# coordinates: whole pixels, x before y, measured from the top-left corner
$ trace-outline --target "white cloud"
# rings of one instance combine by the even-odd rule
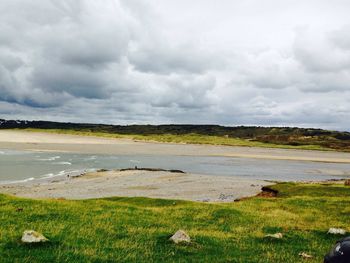
[[[210,0],[178,1],[156,0],[146,1],[105,0],[101,1],[85,0],[73,1],[35,0],[31,1],[15,0],[5,0],[0,2],[0,117],[7,118],[39,119],[117,123],[213,123],[233,125],[247,124],[313,126],[336,129],[350,129],[347,120],[350,116],[350,39],[350,19],[346,11],[350,4],[345,0],[299,2],[270,0],[262,2],[257,0],[237,1],[222,0],[219,4]]]

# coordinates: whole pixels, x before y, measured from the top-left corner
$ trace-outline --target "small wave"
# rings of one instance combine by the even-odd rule
[[[42,176],[40,177],[44,179],[55,177],[58,176],[63,176],[69,173],[65,170],[63,170],[57,173],[49,173]]]
[[[49,173],[44,175],[43,174],[42,178],[50,178],[56,175],[53,173]]]
[[[55,177],[64,176],[70,173],[70,171],[65,170],[61,170],[63,171],[59,171],[58,173],[49,173],[42,176],[41,178],[45,178],[43,179]]]
[[[37,160],[41,161],[55,161],[57,159],[62,158],[59,156],[55,156],[53,157],[46,158],[40,159]]]
[[[32,177],[25,179],[21,180],[9,181],[5,181],[4,183],[8,184],[23,183],[34,180],[36,179],[33,177]]]
[[[77,175],[92,171],[94,171],[97,169],[88,169],[84,170],[64,170],[60,171],[57,173],[52,173],[44,174],[41,178],[45,179],[54,177],[59,176],[74,175],[72,176]]]
[[[64,170],[60,171],[57,175],[58,176],[65,175],[67,172]]]
[[[63,161],[61,162],[56,162],[53,164],[66,165],[72,165],[72,163]]]
[[[119,157],[117,156],[110,156],[106,158],[113,159],[119,159]]]
[[[32,177],[28,178],[21,181],[24,182],[31,181],[35,179],[34,177]]]
[[[129,160],[130,162],[135,163],[140,163],[140,161],[136,160]]]
[[[29,152],[24,151],[8,150],[1,150],[0,153],[0,155],[25,155],[32,154],[28,151]]]
[[[97,156],[91,156],[89,157],[84,159],[85,161],[89,161],[96,160]]]

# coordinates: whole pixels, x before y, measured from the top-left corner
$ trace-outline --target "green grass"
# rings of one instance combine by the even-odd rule
[[[145,141],[149,141],[169,143],[201,144],[216,145],[237,146],[252,147],[275,148],[292,149],[315,150],[330,151],[336,149],[327,148],[317,145],[310,144],[297,146],[282,144],[266,143],[252,140],[237,138],[226,137],[222,136],[218,136],[195,134],[191,133],[182,135],[167,134],[163,134],[157,135],[158,134],[146,135],[124,134],[111,133],[107,132],[86,131],[80,130],[79,131],[68,129],[39,129],[27,128],[26,131],[37,132],[42,132],[60,134],[80,135],[85,136],[91,136],[109,138],[122,138]]]
[[[339,237],[325,234],[329,227],[340,227],[349,230],[350,204],[350,187],[339,185],[308,185],[285,183],[273,186],[281,192],[278,198],[256,197],[233,203],[223,204],[213,204],[168,200],[140,198],[113,198],[78,201],[58,200],[32,200],[0,195],[0,262],[154,262],[282,262],[286,263],[305,262],[298,256],[298,252],[307,252],[315,257],[307,262],[321,262],[324,255]],[[36,246],[21,245],[20,239],[22,232],[27,229],[33,229],[41,232],[51,240],[48,244]],[[169,236],[179,229],[185,229],[193,239],[193,243],[189,245],[174,245],[168,241]],[[281,240],[267,240],[263,238],[266,233],[282,232],[285,237]],[[23,212],[17,212],[16,208],[23,208]]]

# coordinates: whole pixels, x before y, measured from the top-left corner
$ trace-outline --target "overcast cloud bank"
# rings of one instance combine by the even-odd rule
[[[13,0],[0,1],[0,117],[9,118],[125,124],[138,123],[211,123],[229,125],[278,125],[328,128],[340,130],[350,130],[350,20],[348,14],[350,3],[342,0],[326,1],[259,0],[236,1],[223,0],[220,4],[207,0],[183,1],[105,0],[101,1],[85,0],[70,1],[38,0],[27,1]]]

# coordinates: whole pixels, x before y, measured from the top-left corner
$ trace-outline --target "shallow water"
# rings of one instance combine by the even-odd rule
[[[350,164],[329,163],[298,161],[274,160],[269,160],[248,158],[188,156],[160,155],[159,156],[151,155],[98,155],[66,153],[39,152],[23,151],[0,150],[0,182],[9,182],[27,180],[31,180],[35,178],[48,178],[60,175],[79,173],[83,171],[105,168],[106,169],[112,169],[127,168],[136,166],[141,167],[151,167],[169,169],[178,169],[188,172],[201,174],[235,176],[246,177],[252,179],[257,179],[287,181],[314,180],[350,178]]]

